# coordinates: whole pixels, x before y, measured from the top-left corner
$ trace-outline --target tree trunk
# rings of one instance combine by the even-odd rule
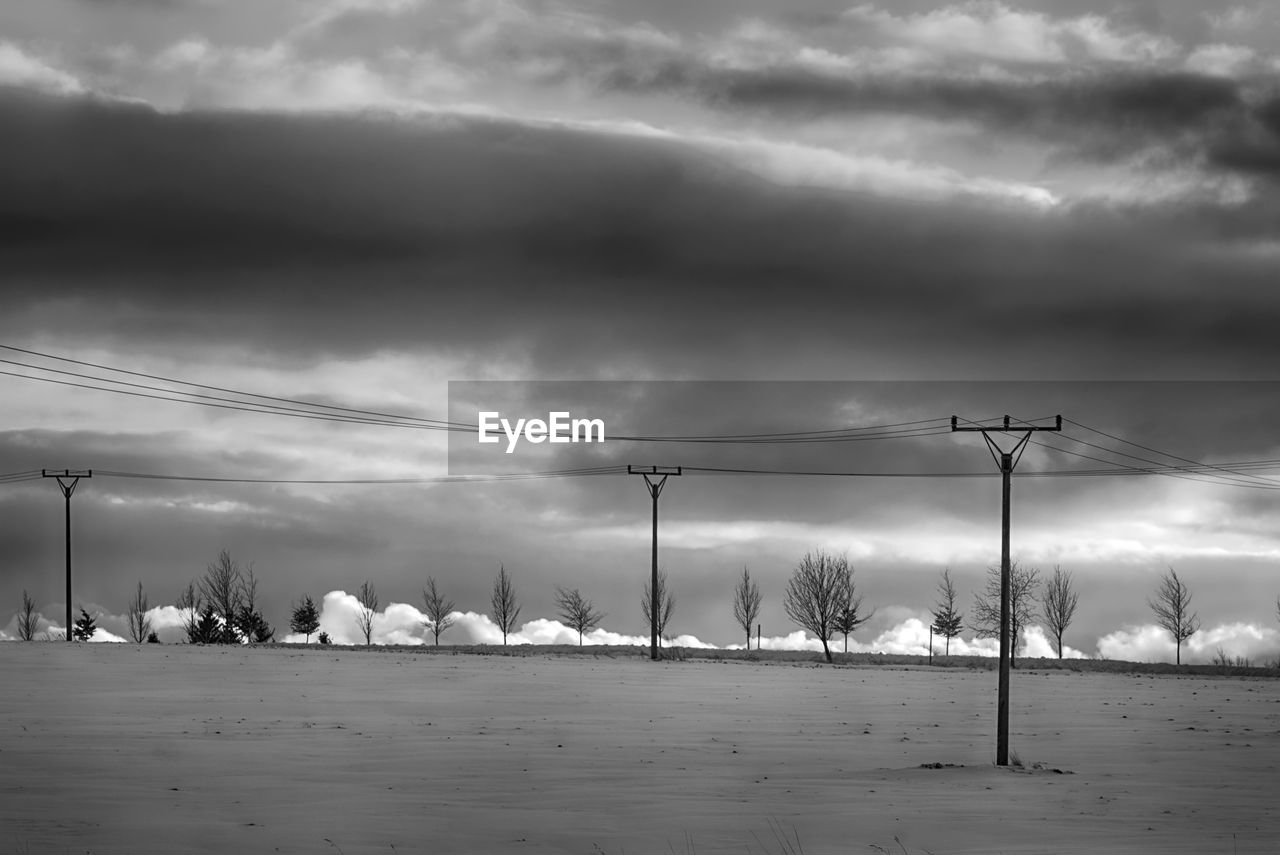
[[[827,639],[822,639],[823,647],[827,663],[833,663],[833,657],[830,651],[828,646]]]
[[[949,656],[949,646],[950,636],[947,635],[945,645],[945,655]]]
[[[1060,633],[1057,640],[1058,642],[1057,647],[1058,659],[1062,661],[1063,655],[1063,649],[1062,636]]]

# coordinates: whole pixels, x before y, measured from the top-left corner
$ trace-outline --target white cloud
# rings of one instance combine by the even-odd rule
[[[45,61],[29,54],[16,44],[6,41],[0,41],[0,85],[17,86],[60,94],[77,94],[85,91],[84,85],[74,76],[57,68]]]
[[[707,144],[739,161],[742,166],[764,177],[782,184],[867,192],[926,201],[934,201],[957,196],[975,196],[1023,203],[1036,208],[1050,208],[1059,201],[1050,191],[1034,185],[965,174],[948,167],[777,141],[749,139],[707,140]]]
[[[1042,627],[1037,624],[1024,629],[1022,637],[1022,647],[1019,652],[1020,656],[1035,658],[1059,658],[1052,642]],[[1074,659],[1089,658],[1087,653],[1073,648],[1064,641],[1062,659]]]
[[[1280,653],[1280,631],[1247,623],[1231,623],[1197,631],[1184,644],[1181,661],[1185,663],[1209,663],[1220,647],[1230,658],[1242,657],[1251,659],[1256,665]],[[1174,662],[1176,650],[1171,634],[1157,625],[1128,626],[1099,638],[1097,645],[1098,655],[1104,658],[1141,662]]]
[[[155,58],[154,62],[157,69],[170,71],[186,67],[197,67],[205,63],[213,51],[208,42],[202,39],[187,39],[176,43],[162,50]],[[127,56],[121,59],[127,59],[132,58]]]
[[[1232,6],[1221,12],[1205,11],[1203,15],[1215,32],[1225,32],[1238,34],[1250,31],[1260,23],[1262,19],[1261,8],[1257,6]]]
[[[1057,205],[1060,200],[1047,189],[1027,183],[967,175],[949,167],[875,155],[747,135],[732,137],[700,132],[678,132],[636,122],[536,120],[532,123],[612,134],[661,139],[681,143],[722,158],[766,180],[783,185],[818,187],[830,190],[870,193],[929,202],[956,197],[969,197],[1020,204],[1043,210]]]
[[[412,605],[392,602],[382,611],[374,613],[371,640],[375,645],[432,645],[434,640],[427,615]],[[336,644],[363,645],[365,638],[356,620],[361,610],[358,598],[343,591],[332,591],[324,596],[321,609],[320,628]],[[502,632],[487,615],[456,611],[451,614],[452,625],[441,634],[441,644],[501,645]],[[535,619],[525,623],[507,638],[508,645],[557,644],[577,645],[579,639],[576,631],[555,620]],[[617,633],[604,628],[598,628],[583,635],[582,645],[648,645],[650,637]],[[678,635],[666,642],[677,646],[705,648],[715,647],[691,635]],[[282,634],[279,639],[285,643],[303,643],[306,637],[298,633]]]
[[[1107,19],[1094,15],[1057,20],[1041,13],[1016,10],[997,2],[971,2],[907,16],[898,16],[870,5],[857,6],[846,13],[846,18],[855,23],[874,28],[878,33],[937,54],[974,56],[1007,62],[1063,64],[1080,57],[1112,62],[1143,63],[1166,58],[1176,52],[1177,46],[1166,38],[1141,32],[1125,33],[1117,31]]]
[[[1239,45],[1225,44],[1209,44],[1198,46],[1188,55],[1185,61],[1186,68],[1191,71],[1224,77],[1231,77],[1246,71],[1254,62],[1256,55],[1251,48]]]

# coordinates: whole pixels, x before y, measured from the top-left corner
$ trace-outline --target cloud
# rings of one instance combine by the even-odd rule
[[[44,636],[53,636],[63,632],[63,627],[39,614],[37,621],[35,638],[39,639]],[[19,641],[18,624],[18,615],[16,611],[10,621],[0,628],[0,640],[9,641]]]
[[[1188,70],[1198,73],[1222,77],[1238,77],[1254,63],[1256,55],[1252,49],[1244,46],[1225,44],[1198,45],[1187,57],[1185,63]]]
[[[430,645],[434,643],[426,615],[413,606],[394,602],[373,616],[373,645]],[[910,618],[885,630],[867,643],[850,638],[848,652],[917,655],[928,654],[928,624],[917,618]],[[328,633],[334,644],[361,645],[365,642],[356,620],[361,608],[355,596],[334,590],[324,597],[320,630]],[[486,615],[468,611],[451,613],[452,625],[442,634],[441,644],[502,645],[502,632]],[[507,636],[508,645],[579,645],[578,632],[555,619],[539,618],[527,621]],[[800,629],[785,635],[760,638],[760,647],[766,650],[822,651],[822,641]],[[620,633],[601,627],[581,635],[581,646],[606,645],[648,647],[650,636]],[[998,643],[993,639],[965,639],[961,637],[950,640],[950,655],[998,656]],[[1026,631],[1022,656],[1057,657],[1038,626]],[[686,632],[663,639],[664,646],[703,649],[722,649]],[[843,637],[838,635],[827,644],[834,653],[844,651]],[[279,637],[283,643],[303,643],[303,634],[292,633]],[[1086,655],[1067,646],[1065,658],[1082,658]],[[935,637],[935,653],[942,653],[943,638]],[[724,644],[723,649],[742,649],[744,644]]]
[[[545,356],[559,352],[557,326],[571,326],[584,349],[600,334],[613,346],[596,348],[625,363],[627,343],[678,341],[696,349],[709,312],[748,282],[763,295],[778,292],[780,276],[810,299],[777,303],[773,323],[827,337],[831,307],[856,304],[868,338],[853,337],[849,346],[869,346],[898,326],[954,340],[961,327],[973,334],[1013,329],[1013,335],[1042,341],[1046,330],[1071,328],[1073,339],[1107,336],[1112,325],[1128,329],[1134,354],[1166,357],[1145,337],[1194,338],[1215,317],[1193,305],[1201,298],[1183,286],[1197,231],[1181,221],[1136,221],[1095,210],[1028,217],[960,200],[932,207],[764,183],[679,142],[489,121],[414,122],[328,117],[299,122],[276,116],[188,115],[163,119],[141,108],[62,105],[95,133],[49,139],[49,104],[10,100],[0,106],[24,160],[4,168],[12,226],[4,238],[17,270],[39,271],[41,285],[18,289],[10,316],[16,324],[34,304],[63,300],[98,302],[81,284],[87,272],[110,269],[118,304],[146,305],[143,313],[94,313],[97,329],[130,335],[130,324],[187,338],[274,336],[278,348],[321,340],[334,350],[421,341],[424,327],[442,348],[473,341],[481,328],[489,340],[517,343],[536,316],[537,345]],[[664,301],[679,301],[684,311],[647,335],[604,333],[589,298],[604,276],[647,282]],[[1220,294],[1233,294],[1232,318],[1266,318],[1247,273],[1226,256],[1214,266]],[[768,154],[782,168],[825,181],[842,169],[857,174],[858,160],[789,160]],[[359,306],[392,302],[403,307],[364,338],[347,319]],[[156,153],[160,168],[126,177],[106,164],[139,144]],[[726,336],[749,338],[764,318],[755,302],[733,306],[742,323],[720,325]],[[990,269],[989,259],[1012,239],[1038,246],[1014,268]],[[191,143],[215,127],[223,140],[218,161],[198,167]],[[479,313],[467,297],[477,287],[496,288],[508,314]],[[1275,342],[1261,330],[1224,338],[1268,350]],[[930,317],[901,310],[904,292],[936,308]],[[1030,277],[1047,285],[1029,305],[1015,284]],[[1143,266],[1167,286],[1156,290],[1126,272]],[[1137,327],[1124,321],[1125,302],[1152,322]],[[933,241],[928,255],[910,249],[922,234]],[[965,295],[938,284],[944,279],[967,282]],[[286,306],[298,323],[281,325],[274,316]],[[169,272],[188,269],[188,281],[174,288]],[[877,271],[850,284],[843,270]],[[435,281],[431,290],[402,287],[405,281]],[[1025,305],[1040,315],[1013,325]],[[573,316],[551,311],[566,302],[578,306]],[[217,278],[219,300],[202,280]],[[655,318],[670,314],[641,306],[638,310]],[[358,294],[345,287],[355,276],[362,284]],[[943,185],[966,188],[943,173]],[[333,299],[302,298],[321,291]],[[931,320],[950,317],[946,330]]]
[[[378,645],[432,645],[434,638],[427,615],[412,605],[394,602],[373,614],[371,642]],[[335,644],[363,645],[365,638],[357,622],[362,607],[356,597],[343,591],[332,591],[325,595],[321,608],[320,631],[326,632]],[[455,611],[450,616],[453,622],[441,636],[442,644],[476,644],[499,645],[503,643],[502,630],[486,615],[470,611]],[[508,645],[526,645],[579,644],[578,632],[558,621],[540,618],[525,622],[507,637]],[[604,628],[598,628],[582,635],[582,645],[649,645],[649,637],[616,633]],[[714,647],[691,635],[684,634],[671,637],[667,643],[683,647],[709,648]],[[303,643],[306,637],[298,632],[280,635],[283,643]]]
[[[1066,64],[1084,58],[1109,62],[1148,63],[1166,58],[1178,50],[1171,40],[1139,31],[1119,32],[1104,16],[1088,15],[1072,18],[1054,18],[1043,13],[1018,10],[997,2],[984,2],[980,0],[900,17],[871,5],[859,5],[844,13],[845,20],[854,25],[870,26],[883,36],[937,54],[957,54],[1007,62]]]
[[[239,109],[293,112],[386,110],[408,115],[457,113],[555,121],[595,120],[623,125],[634,117],[634,102],[615,103],[613,95],[651,95],[659,100],[642,112],[669,133],[691,136],[706,122],[685,120],[689,98],[736,121],[744,110],[780,119],[748,147],[772,146],[772,164],[801,148],[806,122],[909,116],[961,126],[966,133],[1020,138],[1057,152],[1109,162],[1141,152],[1155,151],[1187,163],[1211,153],[1217,140],[1228,146],[1249,126],[1249,113],[1231,76],[1250,66],[1247,46],[1224,43],[1199,45],[1186,53],[1166,37],[1120,27],[1098,14],[1061,18],[993,3],[967,3],[904,16],[863,4],[820,26],[793,26],[804,17],[774,21],[746,18],[696,36],[552,4],[543,10],[512,2],[465,4],[447,10],[434,3],[330,3],[294,27],[243,44],[215,42],[207,36],[186,35],[151,53],[116,49],[90,63],[103,80],[92,89],[146,100],[166,109]],[[825,156],[855,162],[862,173],[874,166],[885,182],[910,166],[914,181],[957,183],[953,168],[889,158],[892,148],[866,152],[855,142]],[[974,175],[968,183],[971,192],[1007,194],[1017,182]],[[1208,158],[1218,168],[1235,169],[1241,158]],[[10,65],[34,68],[39,61],[17,53]],[[31,72],[21,79],[53,81],[49,71]],[[665,103],[674,94],[684,101],[678,110]],[[1027,188],[1043,201],[1050,188]],[[920,146],[937,155],[947,146]]]
[[[73,75],[27,52],[20,46],[9,41],[0,40],[0,86],[13,86],[62,95],[85,93],[85,86]]]
[[[1259,663],[1275,656],[1280,647],[1280,631],[1250,623],[1232,623],[1199,630],[1184,643],[1181,659],[1185,663],[1204,664],[1210,662],[1220,648],[1231,658],[1243,657]],[[1097,645],[1098,655],[1103,658],[1142,662],[1173,662],[1176,658],[1175,644],[1169,632],[1158,626],[1148,624],[1128,627],[1106,634],[1099,639]]]

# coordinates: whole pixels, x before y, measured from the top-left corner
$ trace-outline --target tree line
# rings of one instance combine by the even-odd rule
[[[199,578],[189,582],[176,601],[184,617],[183,632],[188,643],[211,644],[265,643],[274,640],[275,632],[261,612],[254,564],[243,565],[224,548]],[[783,592],[783,609],[791,621],[820,640],[828,663],[834,660],[829,642],[840,634],[848,651],[848,636],[873,617],[876,609],[865,609],[847,558],[818,550],[805,553],[794,569]],[[1064,655],[1064,636],[1076,616],[1080,600],[1072,575],[1059,566],[1042,582],[1038,569],[1013,561],[1009,569],[1009,609],[1012,664],[1016,667],[1015,648],[1025,629],[1037,622],[1044,628],[1059,659]],[[1158,625],[1174,637],[1178,665],[1183,644],[1200,628],[1199,616],[1191,609],[1191,590],[1171,567],[1148,602]],[[1001,568],[989,566],[984,588],[975,593],[968,627],[979,638],[1000,638]],[[949,567],[944,569],[938,582],[931,629],[945,639],[944,655],[949,655],[950,642],[967,628]],[[580,591],[557,586],[554,600],[560,622],[578,633],[578,644],[608,616]],[[504,647],[517,627],[521,606],[510,573],[501,565],[491,588],[489,617],[502,633]],[[732,614],[751,650],[751,629],[757,629],[764,596],[745,566],[731,594]],[[441,636],[455,623],[456,602],[446,597],[434,577],[429,577],[422,592],[425,627],[439,646]],[[644,582],[640,606],[646,625],[655,615],[660,638],[665,640],[676,602],[665,571],[659,571],[656,587]],[[127,607],[128,633],[133,642],[158,642],[144,586],[139,581]],[[375,585],[366,579],[357,590],[357,625],[366,646],[371,645],[379,602]],[[320,629],[320,609],[309,594],[291,606],[290,629],[307,640]],[[19,639],[29,641],[36,637],[40,617],[28,592],[24,590],[16,622]],[[96,631],[95,620],[84,608],[72,629],[74,640],[89,640]],[[321,645],[331,642],[326,632],[318,632]]]

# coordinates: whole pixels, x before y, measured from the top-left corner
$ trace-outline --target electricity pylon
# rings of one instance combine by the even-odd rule
[[[66,639],[69,643],[73,640],[72,625],[72,580],[71,547],[71,497],[80,479],[92,477],[92,470],[66,470],[60,471],[44,469],[41,476],[56,478],[66,502],[65,508],[66,530],[65,538],[66,574]]]
[[[639,474],[643,476],[652,500],[652,568],[651,597],[656,601],[658,594],[658,560],[657,556],[658,528],[658,500],[669,476],[680,476],[682,472],[681,467],[637,467],[628,465],[628,474]],[[658,616],[661,604],[656,602],[650,602],[651,630],[651,660],[658,660]]]
[[[1061,431],[1062,417],[1058,414],[1054,426],[1036,426],[1024,424],[1012,424],[1009,416],[1005,415],[1000,426],[958,426],[958,417],[953,415],[951,419],[952,432],[981,432],[1002,476],[1002,534],[999,665],[997,742],[996,765],[1008,765],[1010,654],[1012,644],[1016,644],[1016,639],[1010,639],[1010,516],[1011,476],[1033,431]],[[1010,451],[1005,451],[990,438],[989,433],[1023,433]]]

